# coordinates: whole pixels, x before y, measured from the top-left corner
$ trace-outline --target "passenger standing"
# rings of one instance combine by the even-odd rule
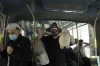
[[[84,48],[87,46],[89,46],[89,43],[83,42],[83,40],[79,40],[78,44],[74,49],[75,54],[77,59],[76,59],[78,63],[78,59],[79,61],[79,66],[91,66],[91,63],[89,57],[88,59],[85,53]],[[85,44],[85,46],[82,45]]]
[[[36,59],[37,65],[47,65],[49,63],[49,59],[45,49],[44,44],[39,37],[40,36],[36,36],[35,39],[33,51],[34,51],[34,55]],[[45,30],[42,28],[37,28],[36,31],[37,34],[41,34],[45,32],[42,32]]]
[[[50,61],[51,62],[47,65],[45,66],[66,66],[65,55],[65,51],[66,49],[65,48],[61,49],[60,50],[59,38],[59,34],[61,31],[61,29],[56,25],[58,24],[55,23],[51,24],[50,28],[47,30],[53,34],[48,36],[42,36],[44,35],[40,33],[39,35],[38,33],[38,35],[44,43],[46,50],[47,53]]]
[[[29,39],[23,36],[22,37],[20,30],[21,32],[21,27],[16,23],[10,23],[10,25],[9,23],[7,27],[10,40],[7,45],[7,52],[10,58],[9,62],[9,66],[29,66],[29,65],[32,60],[32,56],[31,43]]]

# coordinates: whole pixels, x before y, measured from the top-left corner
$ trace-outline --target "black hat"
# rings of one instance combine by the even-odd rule
[[[56,28],[54,27],[56,27],[60,33],[62,31],[58,26],[56,22],[53,22],[47,30],[49,33],[52,27]]]
[[[82,38],[81,40],[80,38],[79,42],[83,42]]]

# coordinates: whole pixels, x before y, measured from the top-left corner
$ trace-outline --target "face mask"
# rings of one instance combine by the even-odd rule
[[[16,35],[9,35],[10,40],[14,41],[18,38],[17,37]]]

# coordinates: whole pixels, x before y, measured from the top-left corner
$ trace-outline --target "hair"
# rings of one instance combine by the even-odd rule
[[[15,29],[20,30],[17,26]]]
[[[81,39],[79,41],[79,46],[82,46],[84,44],[82,42],[84,41]]]
[[[61,32],[62,31],[58,26],[56,22],[55,22],[50,25],[50,27],[46,30],[50,32],[50,31],[53,26],[57,27],[58,31]]]
[[[82,38],[81,40],[80,38],[79,42],[83,42]]]
[[[21,32],[20,28],[16,27],[15,29],[20,33]]]

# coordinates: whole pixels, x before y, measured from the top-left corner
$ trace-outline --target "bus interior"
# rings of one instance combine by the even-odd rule
[[[36,31],[36,27],[43,27],[45,29],[49,28],[50,25],[55,21],[62,30],[64,29],[68,30],[75,40],[76,39],[83,39],[83,41],[89,43],[90,45],[86,47],[85,48],[85,52],[87,57],[91,59],[91,66],[100,66],[100,40],[100,20],[100,0],[0,0],[0,23],[2,28],[3,28],[1,33],[3,34],[3,46],[5,46],[7,41],[7,31],[5,29],[9,23],[18,23],[22,28],[22,35],[28,37],[31,41],[34,36],[35,38]],[[73,48],[77,45],[73,45],[72,48]],[[48,35],[48,33],[45,34]]]

